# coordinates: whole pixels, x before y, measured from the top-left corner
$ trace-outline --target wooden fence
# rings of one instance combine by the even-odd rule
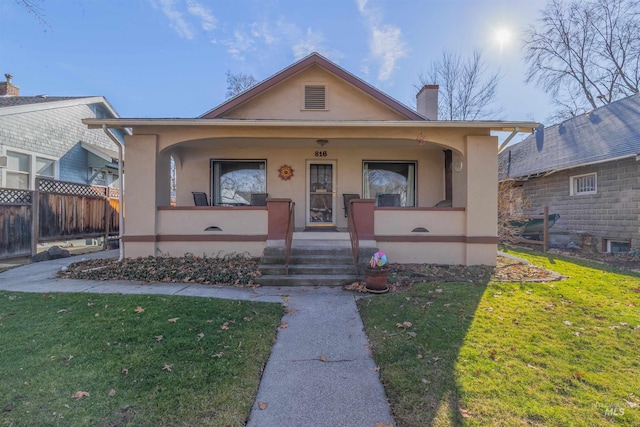
[[[40,178],[36,180],[37,190],[33,191],[8,189],[0,188],[0,259],[13,257],[34,255],[37,251],[37,244],[42,242],[97,237],[107,238],[118,234],[119,224],[119,209],[118,190],[113,188],[80,184]]]

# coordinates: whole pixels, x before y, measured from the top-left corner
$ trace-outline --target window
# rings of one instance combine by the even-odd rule
[[[621,241],[611,240],[605,239],[606,245],[606,252],[611,253],[625,253],[630,251],[630,241]]]
[[[589,174],[579,175],[570,177],[570,195],[574,195],[597,194],[597,178],[596,173],[591,173]]]
[[[324,85],[305,85],[304,97],[304,110],[326,110],[326,89]]]
[[[55,176],[54,172],[55,172],[54,166],[55,162],[54,160],[36,157],[36,176],[41,177],[54,178]]]
[[[30,155],[7,151],[6,188],[29,189],[30,181]]]
[[[372,198],[376,200],[376,205],[381,205],[394,206],[398,205],[397,199],[399,198],[399,206],[408,207],[412,207],[416,205],[415,195],[416,169],[416,162],[369,162],[365,161],[363,165],[363,190],[364,198]]]
[[[212,160],[212,205],[229,205],[234,206],[250,204],[251,194],[258,193],[266,193],[266,161],[244,160],[224,160],[224,161]]]

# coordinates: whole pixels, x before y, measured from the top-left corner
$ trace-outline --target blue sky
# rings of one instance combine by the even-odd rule
[[[106,97],[122,117],[195,117],[224,101],[226,89],[225,71],[246,73],[261,81],[310,53],[316,51],[408,106],[415,106],[415,86],[432,61],[439,58],[445,48],[467,57],[474,49],[481,49],[487,66],[503,74],[497,102],[503,110],[500,119],[545,121],[551,112],[549,98],[540,90],[524,83],[525,68],[518,35],[536,20],[546,0],[226,0],[34,0],[50,26],[43,25],[15,0],[0,0],[0,76],[10,72],[22,95],[78,96],[101,95]],[[494,37],[500,28],[507,28],[514,37],[501,44]]]

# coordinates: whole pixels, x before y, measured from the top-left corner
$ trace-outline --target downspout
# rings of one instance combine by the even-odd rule
[[[123,145],[108,129],[106,124],[102,124],[102,128],[105,133],[118,147],[118,159],[119,193],[118,197],[119,203],[119,231],[118,235],[119,245],[119,262],[123,260],[124,256],[124,250],[122,240],[124,228],[124,219],[123,212],[124,208],[123,199],[123,183],[124,179],[123,174]]]
[[[515,135],[520,132],[520,128],[516,126],[512,132],[500,146],[498,152],[499,153],[503,150]]]

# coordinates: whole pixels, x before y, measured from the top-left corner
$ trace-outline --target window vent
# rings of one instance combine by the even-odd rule
[[[326,95],[325,86],[321,85],[311,85],[309,86],[305,86],[305,104],[304,106],[305,110],[326,110]]]

